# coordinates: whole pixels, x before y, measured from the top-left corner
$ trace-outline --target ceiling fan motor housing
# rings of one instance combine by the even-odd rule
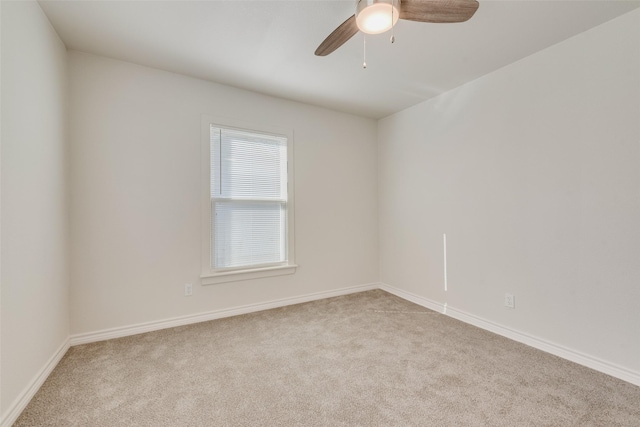
[[[356,6],[356,23],[360,31],[369,34],[379,34],[387,31],[393,27],[399,19],[400,9],[400,4],[401,0],[359,0]]]

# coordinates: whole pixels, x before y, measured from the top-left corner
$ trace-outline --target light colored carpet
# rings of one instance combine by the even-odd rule
[[[640,426],[640,388],[597,372],[471,326],[377,290],[256,313],[74,347],[70,349],[15,424],[21,426],[449,426]]]

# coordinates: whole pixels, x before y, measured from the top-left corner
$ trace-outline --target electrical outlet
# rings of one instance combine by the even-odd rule
[[[515,308],[515,297],[514,295],[509,293],[505,293],[504,304],[507,307],[511,308]]]
[[[186,284],[185,283],[184,290],[184,295],[187,296],[191,296],[192,294],[192,284],[190,283]]]

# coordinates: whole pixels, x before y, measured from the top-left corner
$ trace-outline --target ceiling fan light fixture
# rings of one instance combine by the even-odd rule
[[[356,7],[356,23],[359,30],[368,34],[379,34],[388,31],[397,23],[399,16],[400,0],[359,0]]]

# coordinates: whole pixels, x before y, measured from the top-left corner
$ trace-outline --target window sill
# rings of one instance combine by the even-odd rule
[[[259,268],[254,269],[238,270],[225,272],[204,274],[200,276],[202,285],[208,285],[253,279],[292,274],[296,272],[297,265],[293,264],[280,266]]]

